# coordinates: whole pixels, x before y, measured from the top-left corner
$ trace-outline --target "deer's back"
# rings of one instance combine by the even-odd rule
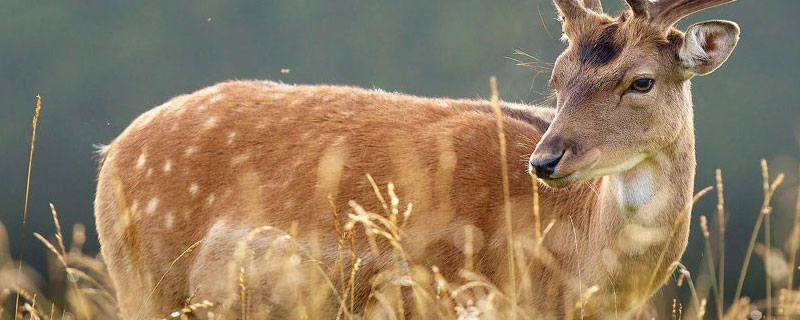
[[[503,226],[500,211],[503,201],[496,122],[488,101],[431,99],[357,88],[326,86],[295,86],[266,82],[228,82],[175,98],[139,117],[108,147],[99,175],[96,214],[102,249],[117,287],[152,289],[163,275],[152,300],[179,302],[188,295],[191,270],[210,263],[203,260],[229,258],[205,254],[207,243],[198,243],[192,251],[184,252],[199,241],[210,238],[236,241],[234,228],[270,226],[287,230],[296,221],[300,236],[312,235],[328,246],[335,241],[334,207],[342,225],[351,209],[347,202],[352,199],[372,212],[384,212],[365,175],[370,173],[385,195],[387,182],[394,182],[403,209],[408,202],[414,205],[407,231],[410,239],[425,239],[406,244],[412,256],[423,257],[431,252],[431,245],[440,247],[439,254],[427,262],[445,264],[462,252],[441,245],[457,247],[466,224],[476,225],[486,252],[503,243],[496,231]],[[504,106],[512,200],[528,210],[532,183],[527,171],[527,160],[550,121],[553,112],[544,108]]]

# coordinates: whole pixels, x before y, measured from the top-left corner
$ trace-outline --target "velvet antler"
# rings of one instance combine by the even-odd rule
[[[635,17],[644,17],[650,20],[655,24],[665,28],[669,28],[681,19],[691,14],[716,6],[735,1],[736,0],[660,0],[656,1],[648,0],[626,0],[633,11]]]
[[[588,9],[598,13],[603,13],[602,5],[601,0],[584,0],[584,6]]]

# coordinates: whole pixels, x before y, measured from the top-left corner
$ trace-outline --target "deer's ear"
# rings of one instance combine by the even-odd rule
[[[683,65],[689,73],[699,75],[704,75],[713,71],[725,62],[732,52],[736,45],[739,39],[740,29],[736,23],[729,21],[716,20],[703,22],[692,25],[687,29],[684,41],[679,50],[679,57]]]

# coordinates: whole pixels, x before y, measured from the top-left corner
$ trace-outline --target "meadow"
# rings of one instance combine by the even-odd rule
[[[401,243],[404,224],[418,213],[396,193],[393,185],[379,186],[367,175],[385,212],[369,212],[353,201],[348,212],[331,211],[332,223],[340,215],[347,215],[349,222],[343,225],[336,224],[338,256],[334,264],[326,265],[315,258],[319,252],[296,242],[297,226],[284,231],[266,225],[251,230],[230,259],[230,267],[237,271],[238,277],[229,285],[231,297],[223,301],[198,301],[191,296],[171,313],[163,315],[164,319],[220,319],[233,310],[238,310],[234,317],[244,319],[275,317],[298,319],[323,319],[335,315],[335,319],[529,319],[552,318],[548,312],[531,308],[533,293],[540,288],[532,287],[528,273],[520,272],[512,283],[493,283],[472,269],[472,232],[468,227],[464,234],[465,261],[458,278],[445,278],[436,267],[413,263],[407,259]],[[716,197],[716,212],[710,215],[692,215],[692,233],[702,234],[704,253],[701,265],[695,270],[690,270],[679,262],[669,266],[675,276],[639,311],[638,318],[705,319],[792,319],[800,316],[800,293],[794,279],[800,242],[800,193],[792,221],[773,221],[772,200],[785,178],[782,173],[771,173],[766,160],[761,160],[762,201],[742,262],[736,265],[725,265],[727,212],[722,172],[717,169],[714,184],[697,192],[694,201]],[[49,252],[47,274],[39,274],[24,261],[25,251],[35,249],[21,247],[22,261],[11,257],[11,238],[0,220],[0,319],[119,319],[114,289],[100,254],[83,252],[87,238],[86,225],[61,226],[56,206],[50,203],[55,234],[42,234],[29,230],[22,230],[21,237],[33,236]],[[356,308],[354,289],[361,262],[354,249],[355,233],[365,232],[373,251],[388,247],[396,258],[394,264],[371,279],[370,303]],[[553,222],[541,220],[535,187],[531,217],[535,222],[535,230],[514,230],[515,233],[533,233],[539,243],[523,243],[509,238],[509,252],[513,265],[497,267],[522,270],[536,263],[557,269],[551,256],[541,244],[548,235]],[[763,261],[767,281],[759,284],[765,295],[764,299],[752,300],[742,294],[750,266],[757,259]],[[28,217],[30,179],[36,143],[36,132],[43,101],[38,97],[33,118],[24,211],[19,218],[25,221]],[[249,295],[256,278],[266,273],[274,280],[270,289],[277,299],[263,304]],[[576,315],[598,288],[586,285],[581,296],[570,303]],[[268,235],[273,239],[266,253],[247,250],[247,243]],[[786,239],[772,239],[772,227],[775,223],[792,224],[792,231]],[[496,117],[501,117],[497,87],[493,83],[492,99]],[[736,279],[735,296],[725,296],[725,287],[726,279]],[[498,125],[498,137],[502,149],[506,144],[502,127]],[[195,248],[195,244],[176,257],[173,264]],[[62,227],[72,228],[71,238],[65,238]],[[402,302],[409,291],[413,300]],[[376,246],[377,242],[386,242],[389,246]],[[170,275],[168,270],[160,279]]]

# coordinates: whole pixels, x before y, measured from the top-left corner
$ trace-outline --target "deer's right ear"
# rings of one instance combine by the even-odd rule
[[[684,41],[679,50],[679,56],[683,65],[689,73],[699,75],[705,75],[715,70],[727,60],[735,47],[739,39],[740,29],[736,23],[729,21],[716,20],[703,22],[692,25],[687,29]]]

